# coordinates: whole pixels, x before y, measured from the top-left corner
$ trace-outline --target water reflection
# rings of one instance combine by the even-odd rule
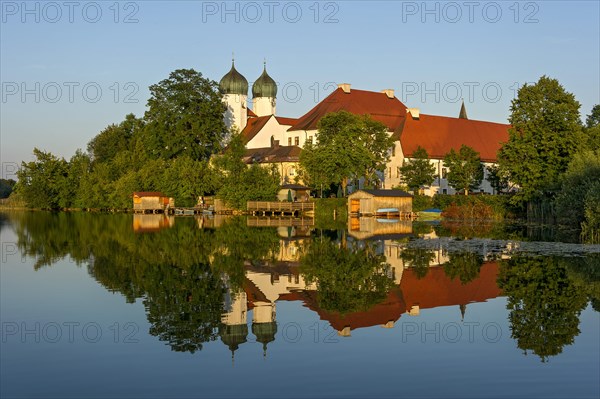
[[[506,295],[512,337],[519,348],[545,360],[560,353],[579,333],[579,315],[590,300],[596,312],[600,307],[600,255],[593,253],[581,257],[523,256],[513,251],[524,244],[505,241],[451,241],[438,238],[439,227],[402,221],[350,220],[348,230],[328,231],[314,229],[310,222],[302,220],[271,220],[222,217],[184,217],[175,219],[159,215],[113,215],[26,212],[3,215],[2,227],[9,222],[15,231],[21,253],[36,258],[34,268],[49,266],[66,257],[87,266],[89,274],[110,291],[121,293],[129,303],[140,300],[144,303],[151,334],[167,344],[175,351],[198,352],[207,342],[219,340],[233,352],[251,339],[262,343],[265,355],[269,344],[277,339],[277,302],[298,301],[325,321],[341,336],[351,336],[353,330],[377,326],[392,328],[401,317],[417,317],[425,308],[454,307],[456,320],[464,318],[470,304]],[[255,227],[267,223],[274,227]]]

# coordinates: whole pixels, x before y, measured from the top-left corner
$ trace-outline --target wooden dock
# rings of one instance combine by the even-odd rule
[[[247,210],[249,214],[256,216],[297,216],[314,214],[314,202],[296,202],[274,201],[247,201]]]

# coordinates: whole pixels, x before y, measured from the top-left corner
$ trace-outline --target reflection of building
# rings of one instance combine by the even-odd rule
[[[395,218],[390,219],[370,217],[348,217],[348,229],[349,235],[358,240],[373,239],[377,239],[381,238],[388,239],[399,239],[409,237],[412,233],[412,222]]]
[[[154,232],[158,231],[162,229],[169,228],[173,227],[175,220],[173,216],[168,216],[164,214],[133,214],[133,228],[134,232],[139,233]]]

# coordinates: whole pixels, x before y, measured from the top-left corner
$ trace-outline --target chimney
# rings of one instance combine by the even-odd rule
[[[385,89],[380,92],[386,94],[388,98],[392,99],[395,98],[394,91],[394,89]]]
[[[340,83],[342,84],[338,84],[338,88],[341,88],[344,92],[345,93],[350,93],[351,91],[351,84],[347,83]]]
[[[418,120],[419,118],[420,112],[419,108],[407,108],[407,112],[410,113],[411,117]]]

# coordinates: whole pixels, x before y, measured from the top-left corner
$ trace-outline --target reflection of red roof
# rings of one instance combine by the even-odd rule
[[[254,117],[258,116],[250,109],[247,109],[247,116],[250,117]]]
[[[265,125],[271,117],[272,115],[267,116],[248,118],[246,127],[241,132],[244,142],[247,143],[251,141],[260,131]]]
[[[395,286],[388,294],[385,300],[366,311],[354,312],[343,315],[336,312],[329,312],[320,308],[317,301],[318,291],[313,291],[293,292],[279,297],[279,300],[286,300],[290,301],[297,300],[302,300],[306,307],[316,312],[320,317],[320,319],[328,321],[335,330],[340,331],[347,327],[353,329],[385,324],[390,321],[397,321],[406,310],[406,308],[399,289]]]
[[[248,309],[252,309],[254,306],[254,302],[270,302],[266,297],[264,293],[249,279],[245,277],[243,284],[243,289],[247,296],[247,303]]]
[[[384,93],[352,89],[350,93],[346,93],[339,87],[296,122],[288,131],[303,130],[316,130],[319,120],[328,113],[344,110],[354,114],[362,115],[367,114],[373,119],[383,123],[393,132],[399,127],[406,116],[406,106],[396,98],[390,98]]]
[[[445,274],[443,267],[431,267],[424,278],[419,279],[411,268],[404,270],[400,286],[404,300],[408,309],[416,305],[421,309],[467,304],[471,302],[483,302],[501,295],[501,290],[497,287],[498,264],[494,262],[488,262],[481,265],[479,277],[468,283],[463,285],[459,278],[451,279]]]
[[[292,118],[276,116],[276,119],[280,125],[287,125],[291,126],[295,124],[298,120],[297,118]]]
[[[407,115],[403,128],[398,130],[401,144],[405,156],[411,156],[419,145],[427,151],[430,158],[441,159],[452,149],[459,150],[463,143],[479,152],[482,161],[497,162],[497,152],[500,148],[502,142],[508,141],[508,131],[509,125],[475,120],[420,114],[419,119],[415,119]]]

